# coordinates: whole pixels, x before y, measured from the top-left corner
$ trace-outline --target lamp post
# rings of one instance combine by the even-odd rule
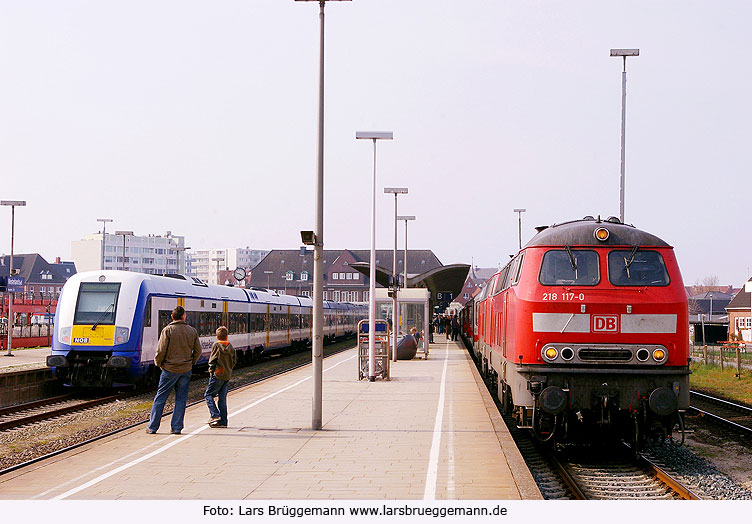
[[[267,289],[269,289],[270,285],[270,275],[274,273],[275,272],[267,270],[263,273],[267,275]]]
[[[416,219],[416,216],[398,216],[396,220],[401,220],[405,221],[405,246],[404,250],[403,271],[403,279],[404,287],[407,288],[407,264],[408,242],[408,222]]]
[[[318,128],[315,228],[313,240],[314,252],[314,259],[313,312],[312,370],[313,386],[312,411],[312,430],[318,430],[322,428],[322,392],[323,358],[323,249],[324,242],[323,225],[324,146],[324,36],[325,18],[324,9],[326,1],[333,0],[317,0],[320,6],[319,65]],[[295,0],[299,1],[312,1],[310,0]]]
[[[106,227],[106,222],[113,222],[113,219],[105,218],[98,218],[97,221],[102,223],[102,231],[101,254],[101,259],[100,270],[104,270],[105,249]]]
[[[13,264],[14,260],[14,232],[15,206],[22,207],[26,206],[26,201],[0,201],[0,205],[11,207],[11,246],[9,267],[8,288],[8,295],[9,299],[8,310],[8,318],[7,327],[8,331],[7,336],[7,351],[4,356],[13,356],[12,351],[13,317],[12,308],[13,310],[13,292],[10,291],[10,279],[14,274]]]
[[[394,213],[395,218],[394,223],[394,248],[393,255],[392,278],[393,294],[392,331],[393,331],[392,346],[393,351],[392,358],[395,363],[397,360],[397,336],[396,325],[398,314],[398,292],[399,286],[398,282],[396,265],[397,261],[397,196],[399,194],[408,194],[408,188],[392,188],[388,187],[384,189],[384,193],[393,193],[395,202]]]
[[[512,210],[517,213],[518,213],[519,228],[519,248],[521,251],[521,214],[522,212],[526,212],[526,209],[525,209],[520,208]]]
[[[186,251],[192,248],[189,246],[185,246],[183,247],[171,247],[170,250],[176,252],[177,260],[177,273],[181,275],[185,273],[185,266],[181,270],[180,257],[180,253],[183,252],[183,259],[185,263],[185,251]]]
[[[122,270],[124,271],[126,270],[125,266],[126,254],[126,237],[135,235],[133,231],[116,231],[115,234],[116,236],[121,235],[123,236],[123,241],[122,264]]]
[[[626,107],[626,60],[627,56],[639,56],[639,49],[610,49],[610,56],[619,56],[623,58],[622,87],[622,101],[621,124],[621,159],[620,182],[620,221],[624,224],[625,216],[624,210],[625,190],[625,129]]]
[[[373,140],[373,163],[372,186],[371,227],[371,237],[369,287],[369,369],[368,378],[370,382],[375,381],[375,351],[374,347],[375,339],[374,329],[375,311],[375,282],[376,278],[375,261],[375,229],[376,211],[375,207],[376,203],[376,144],[377,140],[393,140],[393,132],[356,131],[356,139]]]

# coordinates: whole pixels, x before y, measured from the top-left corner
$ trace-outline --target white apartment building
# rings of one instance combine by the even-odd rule
[[[117,269],[151,274],[186,273],[185,241],[183,236],[175,236],[169,231],[162,235],[126,235],[106,234],[103,245],[101,232],[89,235],[81,240],[72,242],[71,247],[72,258],[79,272],[103,269]],[[104,246],[104,257],[102,250]]]
[[[248,248],[220,248],[191,250],[188,255],[189,275],[197,277],[210,284],[219,284],[219,272],[241,268],[249,270],[256,266],[270,251],[252,249]]]

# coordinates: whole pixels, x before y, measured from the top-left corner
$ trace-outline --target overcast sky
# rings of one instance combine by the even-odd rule
[[[518,248],[516,208],[522,208],[523,243],[533,237],[534,227],[593,215],[618,216],[622,59],[609,57],[609,48],[640,48],[640,57],[628,59],[626,221],[675,245],[686,285],[715,274],[723,284],[741,285],[752,269],[749,145],[752,141],[749,52],[752,48],[752,1],[652,1],[358,0],[326,4],[325,248],[369,248],[371,143],[354,139],[356,130],[393,130],[394,141],[378,143],[377,248],[393,246],[393,196],[383,194],[384,186],[408,186],[411,194],[400,198],[400,213],[417,215],[409,230],[410,247],[432,249],[443,263],[471,262],[488,267],[504,261]],[[97,217],[114,218],[109,227],[144,234],[172,231],[193,247],[298,248],[300,229],[314,229],[318,52],[318,3],[288,0],[0,1],[0,198],[27,200],[28,207],[17,210],[15,251],[70,258],[70,243],[98,230]],[[10,251],[10,209],[0,209],[0,251]]]

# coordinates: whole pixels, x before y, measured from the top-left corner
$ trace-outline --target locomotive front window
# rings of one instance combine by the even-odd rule
[[[74,318],[74,324],[98,324],[113,325],[115,322],[115,317],[120,286],[120,283],[81,283]]]
[[[612,250],[608,255],[609,281],[616,286],[667,286],[671,282],[663,258],[659,252],[633,248],[628,250]]]
[[[544,285],[595,286],[600,282],[599,257],[595,251],[587,250],[565,249],[567,250],[549,250],[544,255],[539,276],[540,283]]]

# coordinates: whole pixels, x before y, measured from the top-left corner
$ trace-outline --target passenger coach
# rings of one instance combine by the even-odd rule
[[[303,347],[311,340],[312,320],[312,302],[311,298],[282,295],[266,290],[209,285],[196,278],[179,275],[159,276],[119,271],[95,271],[80,273],[70,278],[63,288],[56,311],[51,355],[47,359],[47,364],[67,385],[87,387],[108,387],[133,384],[139,382],[154,383],[159,371],[153,363],[160,331],[171,321],[170,313],[178,304],[186,309],[188,323],[198,330],[203,353],[197,365],[205,365],[215,338],[215,331],[221,325],[228,326],[230,343],[236,348],[240,362],[251,362],[264,353],[286,351]],[[328,340],[353,334],[357,323],[365,315],[364,306],[324,301],[324,338]]]

